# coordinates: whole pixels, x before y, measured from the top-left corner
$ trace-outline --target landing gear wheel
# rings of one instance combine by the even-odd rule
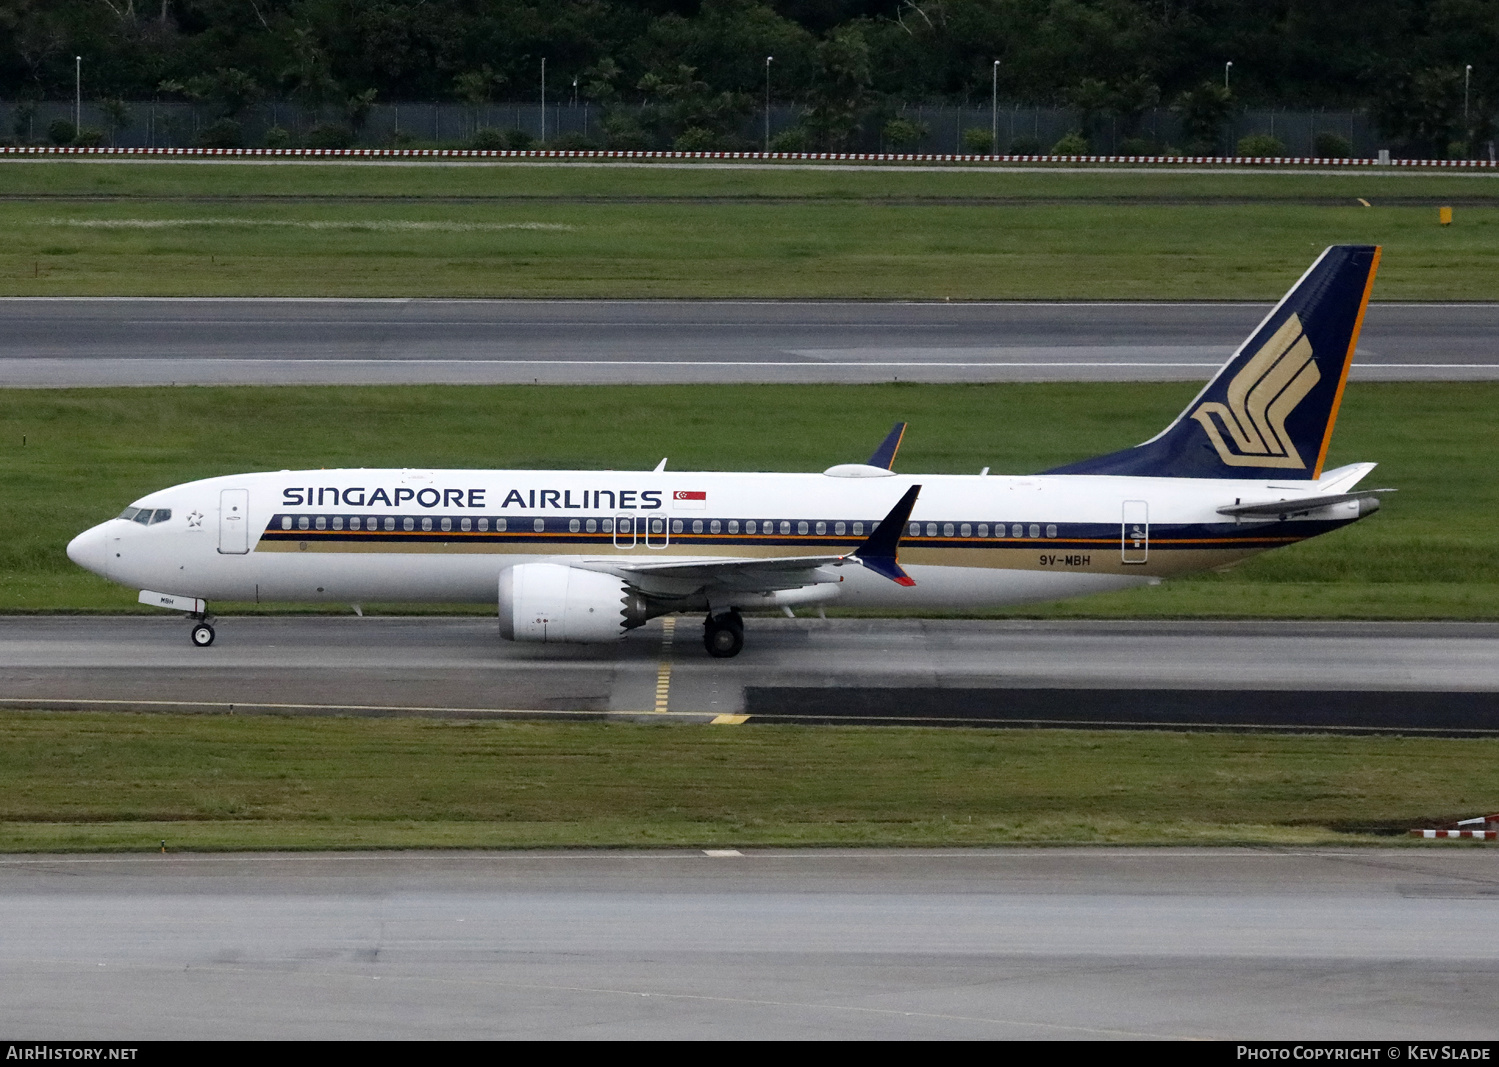
[[[194,646],[202,648],[213,644],[215,637],[215,629],[209,624],[205,622],[194,626],[191,632],[191,640]]]
[[[732,611],[715,616],[711,615],[705,619],[704,636],[705,647],[710,656],[716,658],[730,658],[735,656],[742,650],[744,641],[742,616]]]

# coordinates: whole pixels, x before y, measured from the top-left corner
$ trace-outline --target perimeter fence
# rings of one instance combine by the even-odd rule
[[[620,142],[618,122],[647,116],[646,108],[612,105],[607,110],[587,102],[515,102],[474,105],[422,102],[374,104],[351,125],[347,117],[283,102],[264,101],[236,113],[227,132],[221,112],[202,104],[153,100],[111,105],[85,100],[76,110],[77,125],[98,135],[100,146],[130,148],[229,147],[221,138],[227,136],[243,147],[314,147],[318,129],[344,133],[346,148],[464,147],[481,130],[493,130],[508,138],[510,147],[665,149],[668,143]],[[964,136],[970,131],[994,135],[993,150],[1000,154],[1022,155],[1046,152],[1069,134],[1084,132],[1089,153],[1106,156],[1163,154],[1186,143],[1178,114],[1166,108],[1152,109],[1131,120],[1108,117],[1093,120],[1083,132],[1075,111],[1001,103],[998,107],[913,104],[883,108],[867,113],[847,148],[859,154],[962,154],[973,149]],[[1382,134],[1368,114],[1358,111],[1256,109],[1233,114],[1223,127],[1215,154],[1231,156],[1242,137],[1259,133],[1279,140],[1287,157],[1316,157],[1328,134],[1341,138],[1351,156],[1373,158],[1383,150],[1398,158],[1419,155]],[[0,102],[0,137],[18,145],[41,145],[76,118],[73,101]],[[735,130],[697,148],[744,150],[764,147],[767,126],[764,108],[742,118]],[[802,125],[806,110],[790,103],[770,107],[768,130],[772,139]],[[886,135],[893,118],[904,137],[896,144]],[[1471,154],[1493,158],[1493,146],[1487,143]]]

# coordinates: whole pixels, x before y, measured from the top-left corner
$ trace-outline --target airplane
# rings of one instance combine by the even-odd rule
[[[1379,247],[1349,245],[1328,247],[1178,417],[1143,444],[1032,475],[904,475],[893,470],[905,426],[900,423],[870,459],[804,474],[667,471],[665,459],[652,471],[338,469],[251,473],[200,480],[153,492],[72,540],[66,551],[75,564],[140,591],[139,602],[187,614],[193,644],[205,648],[216,638],[208,601],[341,603],[390,602],[494,603],[502,637],[516,642],[606,642],[663,614],[702,613],[705,648],[712,657],[734,657],[744,645],[744,613],[811,607],[965,610],[1020,605],[1131,588],[1224,565],[1346,526],[1378,510],[1380,490],[1356,489],[1375,463],[1323,468],[1380,257]]]

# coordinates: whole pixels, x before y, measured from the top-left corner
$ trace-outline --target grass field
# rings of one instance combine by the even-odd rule
[[[1393,841],[1346,831],[1429,826],[1490,809],[1499,781],[1499,741],[1196,734],[764,727],[719,728],[382,720],[5,713],[0,716],[0,851],[116,849],[268,848],[841,845],[967,845],[1050,842],[1087,843],[1309,844]]]
[[[1280,295],[1325,245],[1342,242],[1381,243],[1385,249],[1377,299],[1499,300],[1499,177],[1462,175],[1348,175],[935,172],[518,167],[261,166],[122,163],[0,163],[0,295],[178,295],[891,298],[956,299],[1270,299]],[[1454,226],[1435,224],[1439,203],[1458,203]]]
[[[138,610],[134,593],[75,568],[63,554],[67,539],[149,491],[196,478],[252,470],[348,466],[650,469],[665,454],[674,469],[815,471],[864,456],[898,418],[912,422],[898,463],[902,471],[1027,473],[1145,440],[1173,417],[1197,390],[1195,384],[883,385],[865,386],[212,388],[0,391],[0,604],[5,612]],[[1348,387],[1328,466],[1369,459],[1382,463],[1369,484],[1399,488],[1381,513],[1345,530],[1255,559],[1229,572],[1176,580],[1157,587],[1024,610],[1021,614],[1114,617],[1499,618],[1499,529],[1498,436],[1492,430],[1499,383],[1357,384]]]

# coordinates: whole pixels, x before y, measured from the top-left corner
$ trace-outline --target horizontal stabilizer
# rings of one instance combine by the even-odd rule
[[[1378,510],[1381,505],[1377,493],[1396,491],[1392,489],[1375,489],[1349,493],[1295,498],[1287,500],[1238,504],[1217,509],[1219,514],[1240,518],[1274,518],[1283,519],[1306,514],[1324,507],[1358,501],[1360,517]]]

